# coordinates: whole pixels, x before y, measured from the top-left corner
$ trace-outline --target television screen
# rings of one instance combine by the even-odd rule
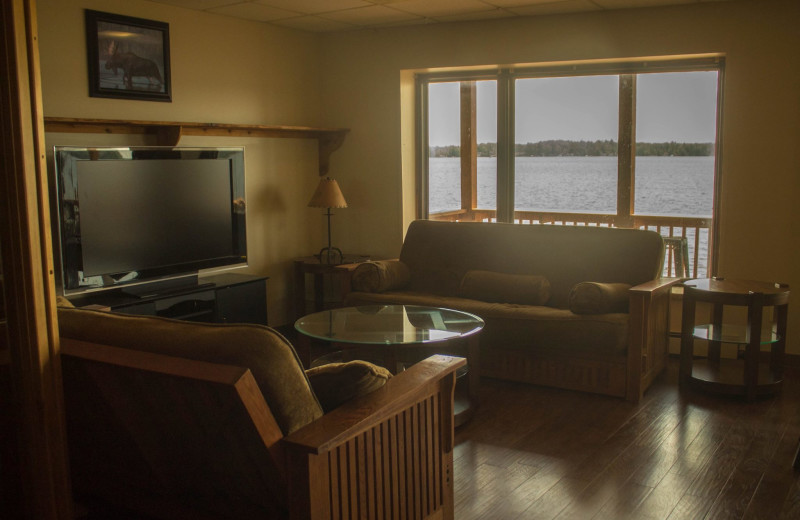
[[[244,200],[244,160],[242,148],[93,148],[55,147],[55,160],[58,191],[58,218],[64,294],[108,288],[194,274],[199,269],[246,263],[245,205]]]

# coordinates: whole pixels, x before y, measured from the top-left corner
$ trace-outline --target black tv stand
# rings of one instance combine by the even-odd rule
[[[246,323],[267,324],[266,282],[268,278],[263,276],[226,273],[213,276],[197,278],[184,278],[182,284],[168,286],[156,287],[142,286],[133,295],[129,291],[135,287],[87,294],[68,298],[77,307],[98,308],[128,314],[159,316],[185,320],[218,323]]]
[[[123,293],[140,299],[155,298],[161,298],[190,291],[214,286],[214,282],[200,282],[197,275],[181,278],[130,286],[120,289]]]

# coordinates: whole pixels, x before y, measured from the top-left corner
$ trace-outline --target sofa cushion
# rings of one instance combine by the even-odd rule
[[[387,369],[362,360],[356,360],[344,363],[332,363],[313,368],[306,371],[308,377],[312,387],[325,413],[335,409],[353,398],[365,395],[383,386],[387,380],[391,378],[391,374]]]
[[[478,270],[470,270],[464,276],[461,282],[460,295],[464,297],[488,302],[509,303],[532,305],[545,305],[550,298],[550,285],[546,277],[535,275],[512,274]]]
[[[628,312],[630,284],[622,283],[581,282],[575,285],[572,289],[569,296],[569,309],[576,314],[598,314]]]
[[[62,337],[141,351],[187,358],[195,360],[249,368],[284,435],[288,434],[322,416],[322,409],[313,392],[294,348],[280,333],[266,326],[246,324],[211,324],[181,321],[155,317],[134,316],[98,311],[58,307],[59,332]]]
[[[395,289],[400,289],[405,287],[410,283],[411,275],[407,265],[397,260],[384,260],[380,261],[371,261],[362,263],[354,270],[352,275],[351,286],[354,290],[368,292],[382,292]]]

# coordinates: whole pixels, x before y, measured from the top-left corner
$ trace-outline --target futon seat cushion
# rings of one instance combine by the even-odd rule
[[[566,354],[579,352],[583,355],[603,357],[625,355],[628,342],[629,318],[627,313],[613,313],[586,315],[575,314],[570,309],[560,309],[547,306],[487,302],[459,297],[434,295],[413,291],[396,291],[387,293],[349,293],[348,300],[349,305],[366,305],[395,304],[433,306],[454,309],[475,314],[485,320],[486,324],[481,334],[482,355],[488,355],[493,347],[520,349],[544,348],[562,352]]]
[[[313,392],[294,348],[280,333],[266,326],[243,324],[211,324],[181,321],[163,318],[125,315],[106,312],[58,307],[59,329],[61,336],[77,340],[110,345],[134,350],[188,358],[195,360],[249,368],[283,433],[287,435],[322,416],[323,411]]]

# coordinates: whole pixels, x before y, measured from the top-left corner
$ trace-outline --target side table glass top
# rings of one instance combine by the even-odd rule
[[[775,283],[760,281],[732,279],[719,278],[691,279],[684,281],[682,285],[692,287],[693,289],[709,293],[714,293],[734,295],[746,295],[755,292],[760,292],[767,296],[784,295],[789,293],[788,286]]]
[[[484,325],[484,321],[478,316],[465,312],[443,308],[407,305],[371,305],[366,306],[338,308],[319,312],[302,317],[295,322],[295,327],[300,333],[318,339],[342,343],[395,345],[431,343],[470,336],[480,331]]]

